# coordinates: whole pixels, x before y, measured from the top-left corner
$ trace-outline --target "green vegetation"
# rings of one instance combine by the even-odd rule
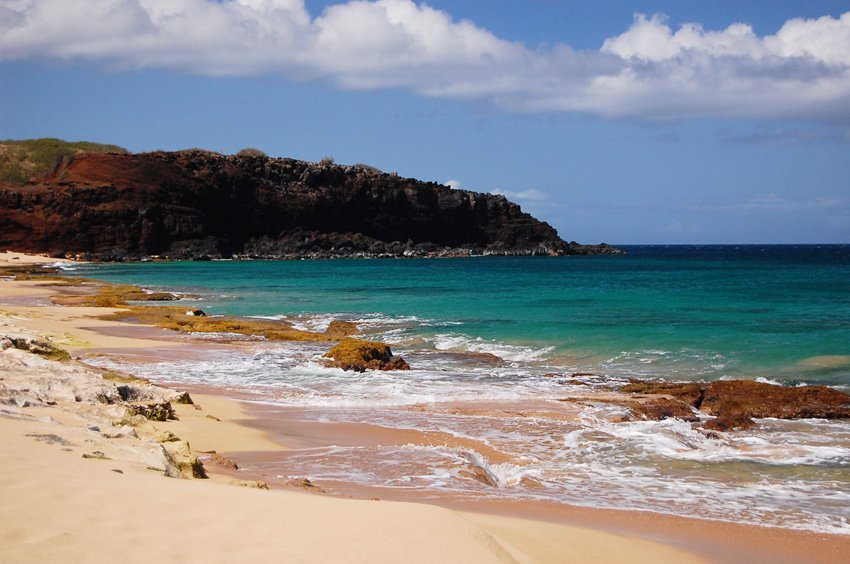
[[[0,182],[4,182],[21,185],[30,180],[49,175],[57,169],[62,163],[70,163],[77,155],[85,153],[106,153],[110,152],[129,153],[126,149],[117,146],[87,142],[68,142],[53,138],[43,138],[28,140],[6,140],[0,141]]]
[[[369,173],[380,174],[382,171],[376,167],[368,164],[362,163],[357,163],[352,165],[351,164],[352,168],[359,169]]]
[[[266,153],[259,149],[251,147],[245,148],[240,150],[235,156],[242,157],[267,157]]]

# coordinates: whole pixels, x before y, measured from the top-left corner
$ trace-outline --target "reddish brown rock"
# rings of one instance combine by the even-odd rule
[[[702,391],[703,385],[698,383],[676,383],[645,381],[633,381],[619,390],[625,393],[641,394],[662,395],[671,396],[689,404],[692,406],[697,407],[702,398]]]
[[[363,371],[367,369],[386,370],[410,370],[409,364],[400,357],[393,357],[390,347],[386,344],[351,338],[345,338],[323,356],[333,359],[326,364],[345,370]]]
[[[136,154],[109,153],[80,155],[61,163],[51,175],[24,185],[0,184],[0,248],[104,260],[130,260],[152,255],[174,258],[207,259],[234,255],[269,258],[375,256],[412,256],[488,254],[593,254],[617,251],[607,246],[584,246],[563,241],[552,227],[530,216],[503,196],[477,193],[380,172],[370,167],[312,163],[283,158],[229,156],[198,150]]]
[[[717,416],[715,420],[706,422],[703,426],[710,429],[723,430],[734,428],[744,428],[753,424],[752,418],[775,418],[784,419],[823,418],[827,419],[850,418],[850,395],[825,386],[811,386],[789,387],[745,380],[717,381],[706,384],[693,383],[635,382],[621,388],[621,392],[654,396],[664,396],[679,399],[707,414]]]
[[[640,419],[653,420],[662,420],[670,418],[677,418],[687,420],[695,420],[695,416],[694,411],[691,406],[684,402],[679,400],[661,397],[642,401],[638,401],[622,404],[630,409],[633,414]]]
[[[728,417],[743,416],[753,418],[765,418],[769,417],[782,419],[823,418],[827,419],[850,418],[850,395],[825,386],[813,386],[787,387],[751,381],[738,380],[712,382],[705,387],[700,409],[708,414]]]
[[[735,415],[731,416],[722,416],[706,420],[698,426],[707,430],[721,431],[742,430],[755,426],[755,421],[751,418],[745,415]]]
[[[358,328],[355,323],[341,320],[332,320],[324,333],[328,339],[341,339],[352,335],[358,333]]]

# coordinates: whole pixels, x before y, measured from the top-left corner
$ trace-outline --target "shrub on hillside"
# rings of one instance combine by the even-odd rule
[[[266,153],[259,149],[251,147],[247,148],[242,148],[235,156],[242,157],[267,157]]]

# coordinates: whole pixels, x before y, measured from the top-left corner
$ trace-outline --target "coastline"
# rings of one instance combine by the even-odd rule
[[[103,467],[103,461],[86,459],[25,435],[56,433],[56,424],[38,420],[46,416],[59,420],[56,407],[31,408],[37,419],[0,417],[3,437],[10,447],[3,456],[2,502],[4,516],[2,549],[11,560],[41,560],[52,555],[78,554],[82,559],[95,559],[90,547],[107,528],[114,544],[99,547],[101,557],[124,555],[126,544],[149,538],[175,560],[183,558],[287,557],[308,562],[342,557],[350,561],[404,560],[521,561],[648,561],[753,560],[748,556],[770,557],[772,561],[812,560],[839,561],[850,545],[848,537],[661,516],[636,512],[568,508],[553,512],[541,507],[484,503],[450,509],[417,503],[344,499],[293,491],[261,491],[224,485],[233,478],[211,463],[207,468],[216,483],[165,479],[133,465]],[[29,331],[51,334],[56,344],[73,352],[96,350],[117,352],[163,350],[187,355],[186,349],[223,345],[190,343],[165,330],[95,319],[111,308],[50,306],[49,297],[69,288],[36,282],[1,280],[0,289],[2,319]],[[238,460],[238,452],[284,450],[270,435],[257,408],[220,396],[193,395],[200,408],[177,406],[179,420],[163,424],[199,452],[217,450]],[[20,257],[9,264],[21,264],[28,258]],[[180,523],[198,523],[191,527],[178,527]]]

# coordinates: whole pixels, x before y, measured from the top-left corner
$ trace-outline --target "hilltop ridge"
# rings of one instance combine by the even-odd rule
[[[33,176],[24,184],[0,180],[0,247],[18,251],[77,257],[93,260],[136,260],[154,256],[177,259],[236,258],[327,258],[340,257],[597,254],[617,251],[607,245],[587,246],[565,242],[550,225],[532,217],[502,196],[478,193],[386,173],[366,165],[343,166],[326,159],[319,163],[268,157],[257,151],[243,151],[234,156],[199,150],[130,154],[117,147],[98,146],[99,153],[78,152],[60,159],[47,174]]]

